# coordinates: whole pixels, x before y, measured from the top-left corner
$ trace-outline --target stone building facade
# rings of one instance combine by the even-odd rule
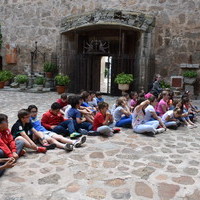
[[[67,32],[71,30],[75,33],[77,27],[77,23],[72,27],[67,29],[66,21],[75,15],[77,20],[86,13],[92,13],[98,16],[98,12],[109,10],[109,14],[113,9],[121,12],[126,15],[128,11],[139,13],[137,16],[141,15],[147,19],[151,18],[151,22],[147,23],[151,28],[147,27],[143,31],[141,25],[138,31],[145,34],[140,34],[140,51],[133,56],[145,58],[137,61],[138,74],[141,80],[138,80],[137,86],[143,86],[147,87],[147,82],[151,81],[153,73],[159,73],[168,79],[171,75],[180,75],[181,71],[180,64],[184,63],[197,64],[200,62],[200,0],[152,0],[148,1],[142,0],[112,0],[108,1],[104,0],[47,0],[2,0],[0,3],[0,20],[3,38],[3,46],[1,50],[1,54],[3,59],[3,68],[12,70],[16,73],[23,73],[30,70],[31,57],[31,53],[35,48],[35,42],[36,40],[38,49],[45,54],[46,60],[52,60],[60,66],[60,70],[67,74],[66,67],[66,63],[64,57],[65,45],[69,45],[70,36],[67,38],[62,36]],[[5,48],[8,44],[15,47],[17,51],[17,62],[12,64],[7,64],[5,59],[8,49]],[[41,71],[42,57],[34,67],[34,71]],[[132,29],[136,30],[137,26],[133,24]],[[141,72],[147,72],[148,76]],[[120,27],[124,26],[120,22]],[[84,19],[81,23],[84,25]]]

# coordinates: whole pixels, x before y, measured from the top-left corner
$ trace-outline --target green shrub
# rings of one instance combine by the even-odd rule
[[[22,84],[29,82],[28,81],[28,76],[26,75],[18,75],[14,78],[17,78],[15,79],[17,83]]]
[[[185,77],[191,78],[195,78],[199,75],[198,74],[196,71],[188,70],[184,72],[183,75]]]
[[[39,85],[43,85],[45,82],[45,78],[43,77],[36,77],[35,81],[34,79],[35,84]]]
[[[69,76],[65,75],[57,75],[55,78],[56,84],[59,85],[63,86],[68,85],[68,84],[70,81],[70,80]]]
[[[129,84],[133,82],[134,80],[134,78],[132,74],[126,74],[123,72],[119,74],[118,74],[115,79],[114,82],[118,84]]]
[[[170,88],[171,87],[169,83],[168,83],[163,80],[161,81],[160,82],[161,88]]]
[[[57,66],[54,64],[50,62],[46,62],[45,64],[44,62],[43,68],[44,72],[56,72],[57,70]]]
[[[7,70],[2,70],[4,71],[0,71],[0,81],[3,82],[11,80],[13,77],[14,79],[14,74],[12,72]]]

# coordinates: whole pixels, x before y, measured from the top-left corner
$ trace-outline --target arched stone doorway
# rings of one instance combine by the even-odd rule
[[[61,72],[70,76],[72,80],[70,87],[70,92],[78,93],[82,89],[99,91],[101,87],[101,65],[102,57],[107,57],[111,60],[107,65],[109,72],[107,93],[114,95],[119,95],[120,91],[117,89],[117,85],[114,83],[114,79],[117,74],[122,72],[134,74],[135,80],[130,89],[135,90],[141,87],[147,87],[149,75],[152,70],[148,69],[151,52],[151,32],[154,22],[154,18],[140,13],[126,12],[110,10],[103,10],[89,13],[79,16],[73,16],[63,19],[61,28],[62,56]]]

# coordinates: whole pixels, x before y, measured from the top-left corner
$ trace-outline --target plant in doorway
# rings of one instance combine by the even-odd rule
[[[184,72],[183,75],[184,79],[184,83],[191,85],[194,83],[195,83],[196,79],[198,75],[199,74],[195,71],[191,70],[188,70]]]
[[[4,85],[6,85],[6,82],[10,81],[13,77],[14,79],[14,74],[10,71],[6,70],[2,70],[1,72],[0,70],[0,88],[4,88]]]
[[[126,74],[123,72],[119,74],[118,74],[114,80],[114,82],[118,84],[118,89],[122,91],[122,93],[123,93],[128,90],[129,90],[129,86],[134,80],[133,74]]]
[[[66,88],[68,85],[70,81],[70,79],[68,75],[58,75],[55,77],[56,87],[58,94],[61,94],[65,92]]]

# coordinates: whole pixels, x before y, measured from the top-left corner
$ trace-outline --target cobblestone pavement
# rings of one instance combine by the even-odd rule
[[[199,169],[200,163],[200,137],[199,128],[193,129],[188,129],[184,127],[180,127],[177,131],[172,131],[168,130],[166,133],[158,135],[154,138],[137,135],[130,129],[124,129],[118,134],[111,138],[93,137],[88,137],[87,142],[82,148],[76,149],[73,152],[67,153],[63,150],[58,149],[49,151],[45,154],[28,153],[27,155],[19,159],[15,167],[7,170],[4,176],[0,180],[0,200],[34,200],[38,199],[43,200],[81,200],[104,199],[108,200],[117,199],[146,200],[146,199],[163,200],[173,199],[176,200],[200,200],[200,173]],[[16,119],[17,111],[22,108],[27,108],[28,105],[35,104],[39,107],[39,115],[48,110],[51,104],[58,98],[57,94],[52,92],[46,93],[26,93],[0,90],[0,112],[8,114],[10,125],[14,123]],[[112,98],[105,97],[107,101],[111,102]],[[196,101],[197,106],[200,102]]]

